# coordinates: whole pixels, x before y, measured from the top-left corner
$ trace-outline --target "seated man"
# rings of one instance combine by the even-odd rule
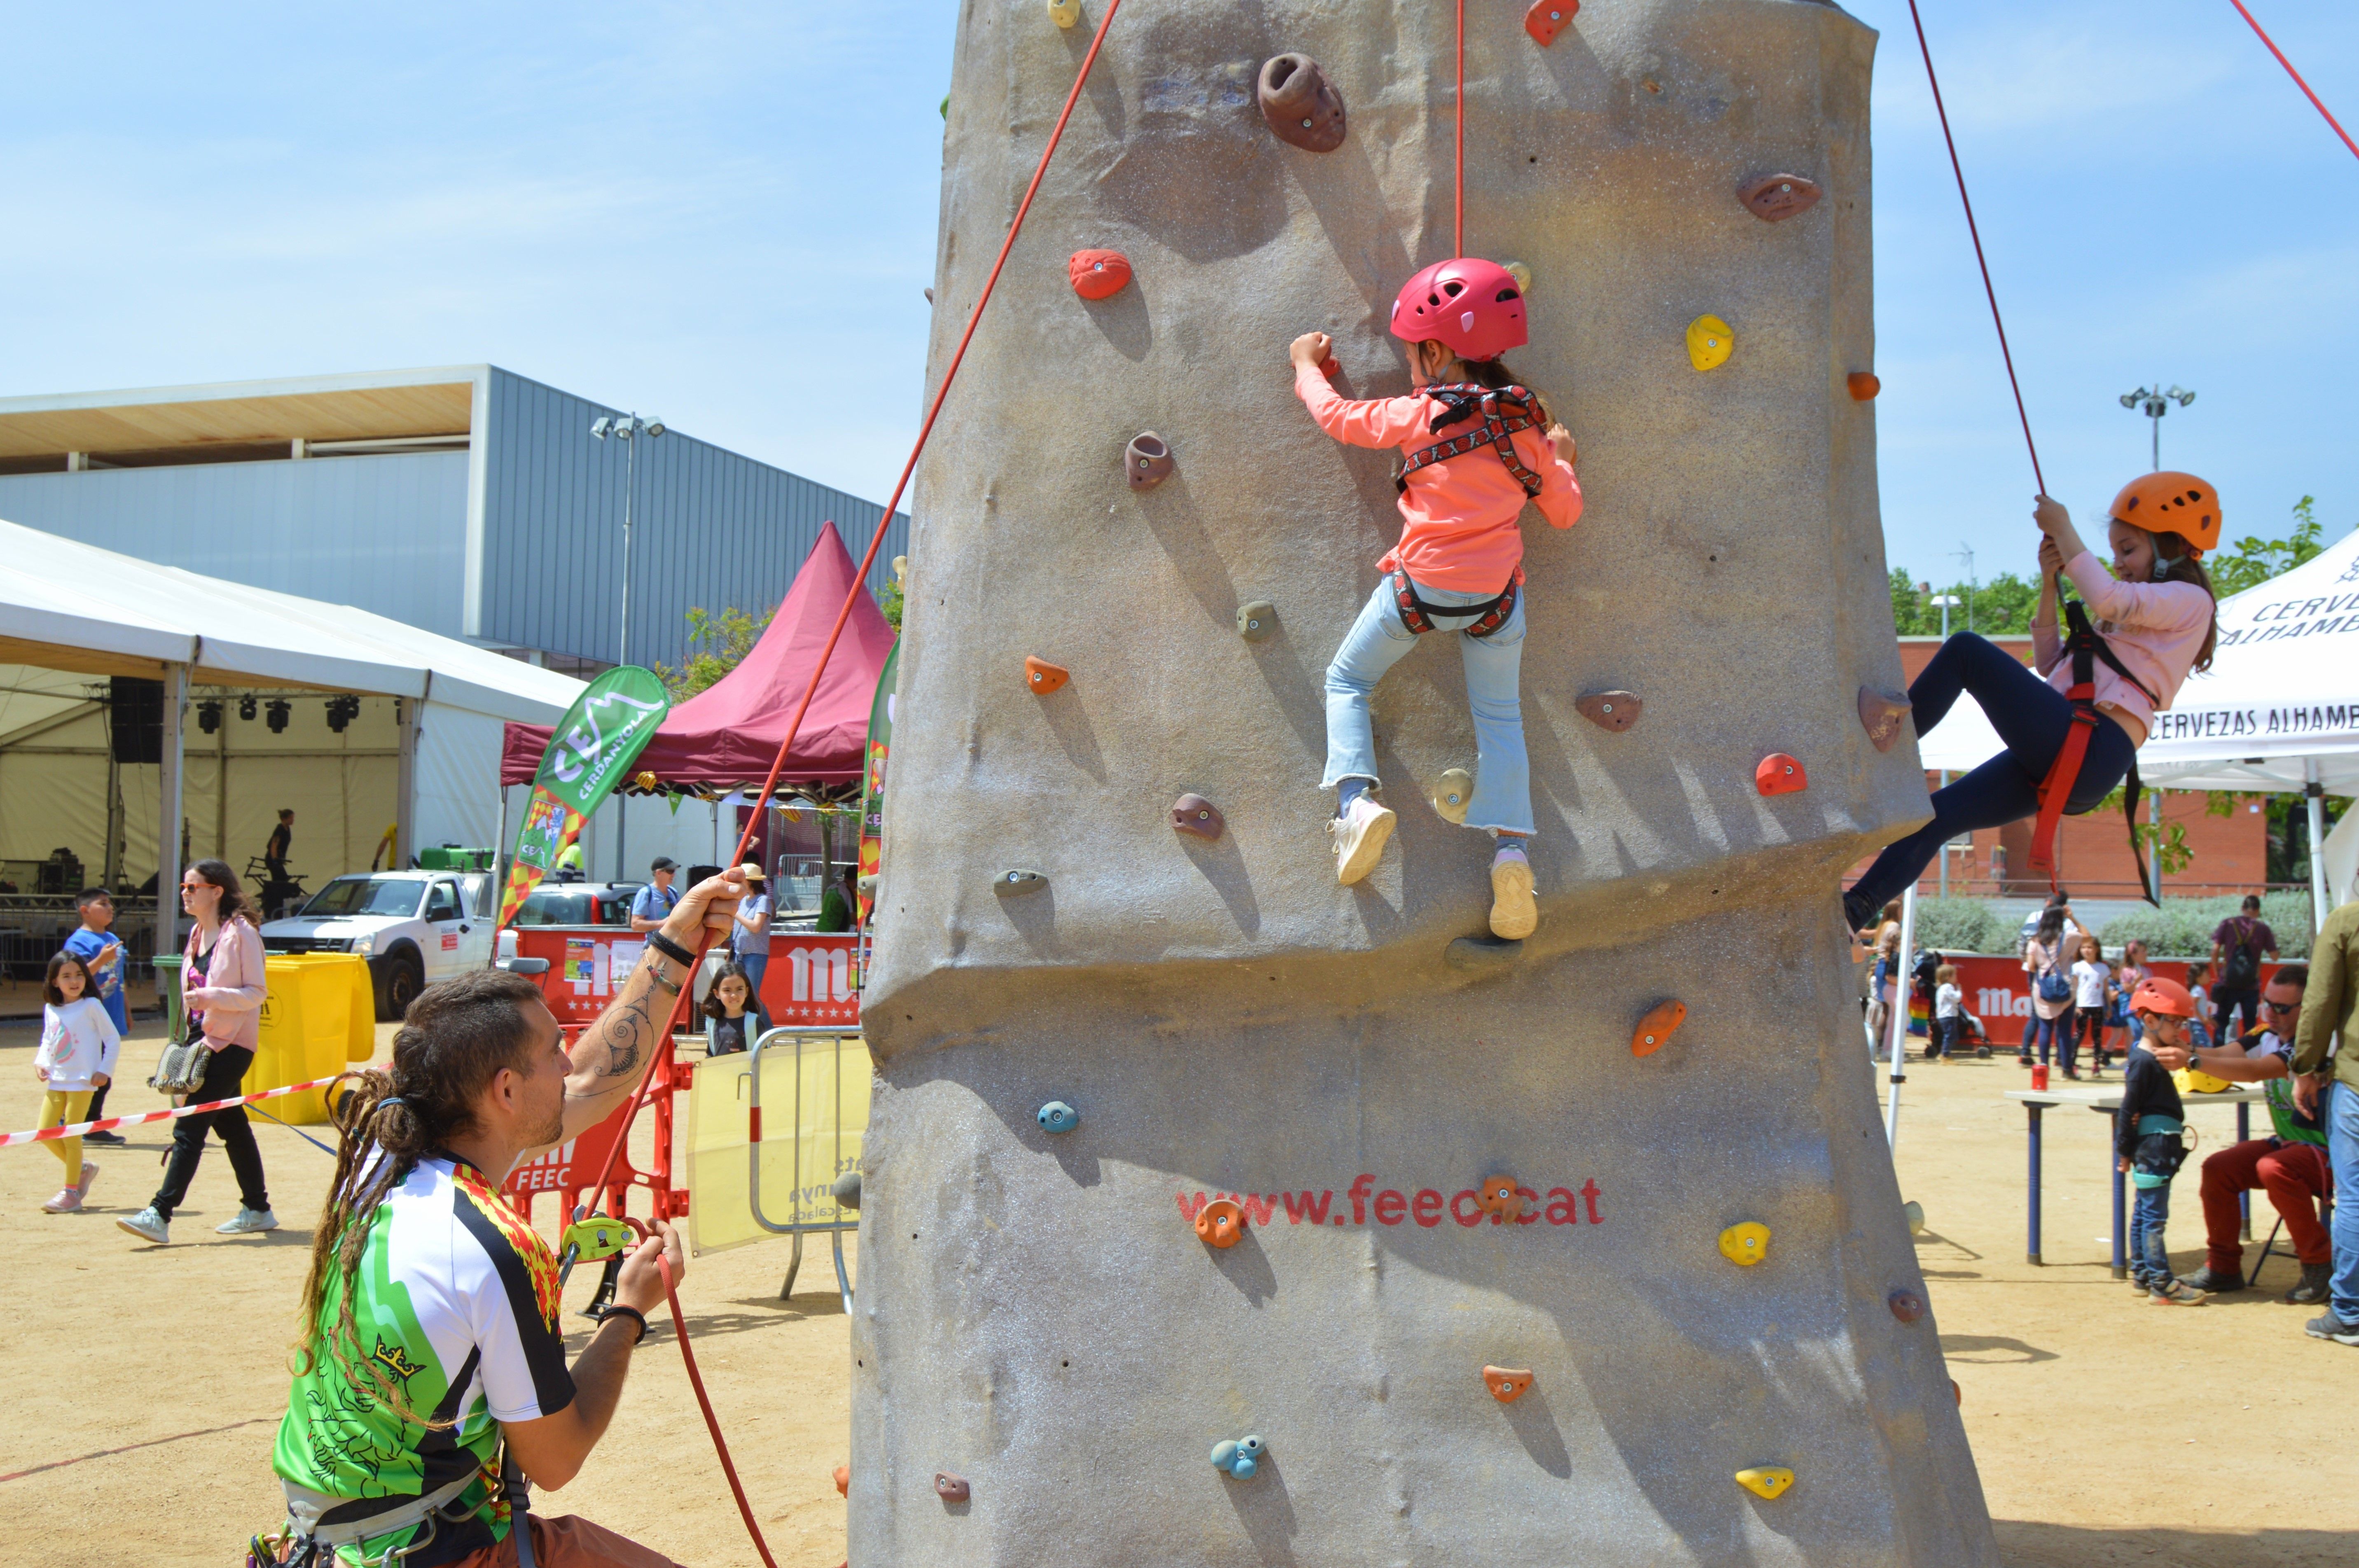
[[[2203,1160],[2201,1189],[2209,1249],[2206,1265],[2187,1278],[2192,1287],[2214,1294],[2243,1290],[2240,1192],[2263,1188],[2282,1217],[2301,1270],[2300,1281],[2283,1300],[2293,1304],[2322,1303],[2331,1269],[2331,1242],[2318,1217],[2318,1202],[2328,1189],[2328,1160],[2322,1123],[2296,1105],[2290,1065],[2308,972],[2303,966],[2290,964],[2278,970],[2260,996],[2260,1025],[2239,1042],[2195,1051],[2190,1066],[2227,1082],[2263,1083],[2276,1134],[2234,1144]]]
[[[549,1245],[497,1192],[516,1165],[599,1124],[621,1104],[668,1042],[664,1029],[701,926],[727,927],[743,884],[734,869],[689,890],[669,912],[615,999],[567,1057],[562,1032],[530,979],[496,971],[474,972],[429,988],[412,1005],[394,1043],[391,1074],[368,1071],[335,1107],[343,1139],[316,1243],[301,1317],[310,1326],[273,1454],[289,1505],[288,1538],[262,1544],[256,1559],[307,1565],[398,1563],[405,1568],[676,1568],[669,1559],[573,1516],[548,1519],[521,1510],[524,1480],[555,1490],[573,1478],[608,1426],[647,1316],[666,1300],[658,1258],[681,1277],[680,1242],[669,1225],[627,1256],[609,1312],[570,1369],[560,1336],[559,1262]]]

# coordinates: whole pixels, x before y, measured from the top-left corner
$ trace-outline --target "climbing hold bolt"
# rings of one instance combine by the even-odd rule
[[[1803,177],[1788,173],[1772,173],[1745,183],[1738,192],[1741,202],[1758,218],[1770,223],[1779,222],[1806,211],[1819,201],[1822,191],[1818,184]]]
[[[840,1465],[834,1468],[832,1475],[835,1486],[840,1495],[847,1496],[851,1474],[848,1465]]]
[[[863,1180],[861,1171],[853,1171],[840,1175],[832,1184],[832,1192],[839,1206],[856,1212],[860,1209],[863,1191]]]
[[[651,770],[643,770],[636,775],[634,781],[642,791],[653,792],[658,786],[659,780],[656,773]]]
[[[1037,892],[1048,887],[1048,878],[1039,872],[1028,870],[1007,870],[995,875],[993,884],[995,894],[1004,898]]]
[[[1501,1222],[1511,1222],[1521,1217],[1524,1207],[1518,1194],[1518,1183],[1513,1176],[1493,1175],[1484,1179],[1478,1189],[1478,1208]]]
[[[1275,604],[1268,601],[1256,601],[1240,606],[1236,613],[1236,627],[1239,635],[1249,642],[1257,642],[1269,637],[1277,626]]]
[[[1193,1223],[1197,1235],[1208,1245],[1217,1249],[1225,1249],[1234,1246],[1242,1236],[1245,1225],[1245,1213],[1236,1202],[1227,1199],[1213,1199],[1200,1208]]]
[[[1071,679],[1071,670],[1028,655],[1024,661],[1027,688],[1036,695],[1050,694],[1065,686]]]
[[[1069,261],[1069,276],[1075,292],[1086,299],[1100,300],[1112,297],[1129,283],[1133,276],[1131,265],[1126,256],[1119,251],[1101,249],[1086,249],[1073,253]]]
[[[1721,1232],[1718,1240],[1719,1250],[1733,1262],[1748,1268],[1765,1259],[1771,1234],[1767,1226],[1757,1222],[1747,1221],[1731,1226]]]
[[[1331,152],[1346,139],[1346,117],[1343,101],[1312,60],[1303,54],[1280,54],[1266,61],[1260,72],[1257,93],[1260,109],[1274,133],[1289,144],[1311,152]]]
[[[1733,333],[1727,323],[1715,316],[1708,314],[1700,316],[1690,322],[1686,331],[1686,344],[1694,368],[1700,372],[1707,372],[1726,362],[1733,352]]]
[[[1486,1365],[1483,1369],[1484,1382],[1493,1397],[1502,1403],[1512,1403],[1529,1388],[1534,1378],[1534,1373],[1527,1369],[1513,1369]]]
[[[1171,822],[1175,830],[1208,840],[1217,840],[1224,830],[1224,821],[1221,812],[1201,796],[1190,793],[1181,796],[1170,809]]]
[[[961,1503],[968,1501],[971,1495],[970,1484],[964,1478],[947,1473],[937,1473],[933,1481],[934,1490],[947,1503]]]
[[[1507,271],[1514,279],[1518,290],[1527,297],[1531,291],[1533,272],[1527,265],[1519,261],[1509,260],[1501,264],[1504,270]]]
[[[1462,824],[1466,817],[1473,790],[1473,780],[1467,769],[1451,768],[1444,771],[1437,781],[1430,795],[1431,803],[1438,815],[1451,822]]]
[[[1576,700],[1575,709],[1592,722],[1614,733],[1625,733],[1638,721],[1643,712],[1643,701],[1633,692],[1616,690],[1587,693]]]
[[[1764,758],[1756,768],[1756,789],[1762,796],[1771,796],[1798,792],[1807,788],[1808,779],[1803,765],[1788,754],[1774,753]]]
[[[1922,1203],[1916,1201],[1909,1201],[1903,1203],[1903,1216],[1910,1236],[1922,1234],[1926,1228],[1925,1213]]]
[[[1905,1290],[1896,1290],[1887,1296],[1887,1306],[1896,1318],[1904,1323],[1914,1323],[1923,1317],[1927,1310],[1927,1304],[1922,1297]]]
[[[1908,716],[1912,705],[1908,699],[1870,686],[1861,686],[1857,698],[1859,717],[1871,743],[1879,753],[1888,752],[1900,736],[1903,721]]]
[[[1648,1056],[1660,1050],[1682,1024],[1689,1011],[1684,1003],[1675,999],[1661,1002],[1649,1010],[1641,1019],[1635,1029],[1631,1040],[1631,1051],[1634,1057]]]
[[[1223,1441],[1215,1444],[1211,1452],[1211,1460],[1213,1466],[1240,1480],[1251,1478],[1266,1451],[1264,1440],[1256,1434],[1249,1434],[1240,1440]]]
[[[1061,29],[1070,29],[1078,23],[1081,14],[1079,0],[1047,0],[1047,11],[1053,23]]]
[[[1880,391],[1880,379],[1871,372],[1859,371],[1850,373],[1846,379],[1847,389],[1854,400],[1863,402],[1873,400]]]
[[[1036,1115],[1037,1122],[1045,1132],[1054,1135],[1069,1133],[1078,1127],[1081,1118],[1077,1110],[1069,1104],[1060,1101],[1051,1101],[1041,1105]]]
[[[1173,470],[1174,463],[1169,445],[1153,431],[1145,431],[1134,437],[1125,448],[1125,469],[1130,486],[1136,490],[1151,489],[1161,483]]]
[[[1774,1499],[1791,1486],[1795,1477],[1792,1469],[1777,1466],[1751,1467],[1735,1473],[1734,1479],[1748,1490],[1766,1499]]]
[[[1524,21],[1525,31],[1543,48],[1549,46],[1565,27],[1570,26],[1579,8],[1579,0],[1536,0],[1527,12]]]

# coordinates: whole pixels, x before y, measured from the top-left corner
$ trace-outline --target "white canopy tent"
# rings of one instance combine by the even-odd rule
[[[186,710],[192,682],[399,698],[398,779],[394,800],[397,855],[404,861],[424,844],[494,844],[502,825],[498,763],[505,723],[556,724],[584,687],[579,681],[369,613],[159,566],[42,531],[0,521],[0,663],[89,674],[140,677],[163,682],[163,738],[158,841],[176,859],[183,815]],[[75,703],[76,694],[28,693],[20,702]],[[169,943],[170,899],[159,900],[159,942]],[[177,866],[158,885],[178,880]]]

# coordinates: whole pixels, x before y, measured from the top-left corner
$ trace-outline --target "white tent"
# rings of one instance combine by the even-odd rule
[[[158,566],[42,531],[0,521],[0,662],[42,670],[141,677],[164,683],[163,749],[156,842],[177,845],[183,811],[188,691],[192,682],[400,698],[397,781],[391,804],[403,861],[420,844],[494,844],[500,829],[499,756],[506,721],[554,724],[584,688],[577,680],[369,613]],[[58,721],[85,698],[63,686],[19,682],[12,697],[11,733],[45,722],[35,711],[46,704]]]

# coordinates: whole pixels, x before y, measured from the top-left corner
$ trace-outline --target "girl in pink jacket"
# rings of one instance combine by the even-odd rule
[[[1323,785],[1338,789],[1338,811],[1330,827],[1340,884],[1356,884],[1375,866],[1397,819],[1380,799],[1368,699],[1378,680],[1430,631],[1459,635],[1477,747],[1476,782],[1463,823],[1494,835],[1492,932],[1518,941],[1538,925],[1532,871],[1522,843],[1535,833],[1519,700],[1519,664],[1525,628],[1520,516],[1528,502],[1556,528],[1571,528],[1582,510],[1573,439],[1530,391],[1516,383],[1498,356],[1527,342],[1522,293],[1508,271],[1484,260],[1460,257],[1428,267],[1411,278],[1394,305],[1390,331],[1407,343],[1415,392],[1402,397],[1343,400],[1322,373],[1332,345],[1326,333],[1307,332],[1289,345],[1298,393],[1322,430],[1345,444],[1402,451],[1398,486],[1404,527],[1397,545],[1376,564],[1384,574],[1326,672],[1327,754]]]

